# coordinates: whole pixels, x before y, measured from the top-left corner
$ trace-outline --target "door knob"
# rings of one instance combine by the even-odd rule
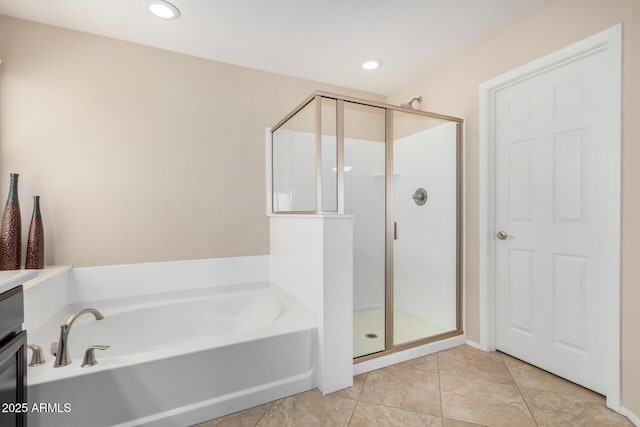
[[[505,240],[508,238],[514,237],[512,235],[508,235],[505,231],[499,231],[497,234],[497,238],[501,240]]]

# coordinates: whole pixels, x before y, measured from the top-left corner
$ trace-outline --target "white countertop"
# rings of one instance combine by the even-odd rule
[[[39,274],[39,270],[9,270],[7,271],[0,271],[0,293],[7,291],[35,277]]]

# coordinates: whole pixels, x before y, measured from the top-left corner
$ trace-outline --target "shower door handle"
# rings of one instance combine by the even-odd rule
[[[394,222],[393,231],[393,238],[394,240],[398,240],[399,238],[398,223],[396,222]]]

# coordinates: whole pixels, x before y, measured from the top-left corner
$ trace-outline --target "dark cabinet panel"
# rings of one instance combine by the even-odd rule
[[[22,405],[27,403],[26,388],[26,377],[27,373],[26,356],[27,335],[26,331],[22,331],[22,325],[24,317],[24,307],[22,285],[0,295],[0,426],[10,426],[23,427],[27,425],[26,418],[26,407]]]

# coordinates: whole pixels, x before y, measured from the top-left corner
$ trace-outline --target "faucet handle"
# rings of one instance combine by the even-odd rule
[[[30,363],[27,365],[30,367],[34,367],[39,366],[45,363],[46,361],[44,357],[43,351],[41,347],[39,345],[31,344],[27,346],[27,347],[32,350],[32,357]]]
[[[85,352],[83,362],[81,367],[89,367],[94,365],[98,363],[95,357],[94,350],[106,350],[111,346],[103,345],[92,345],[87,348]]]

